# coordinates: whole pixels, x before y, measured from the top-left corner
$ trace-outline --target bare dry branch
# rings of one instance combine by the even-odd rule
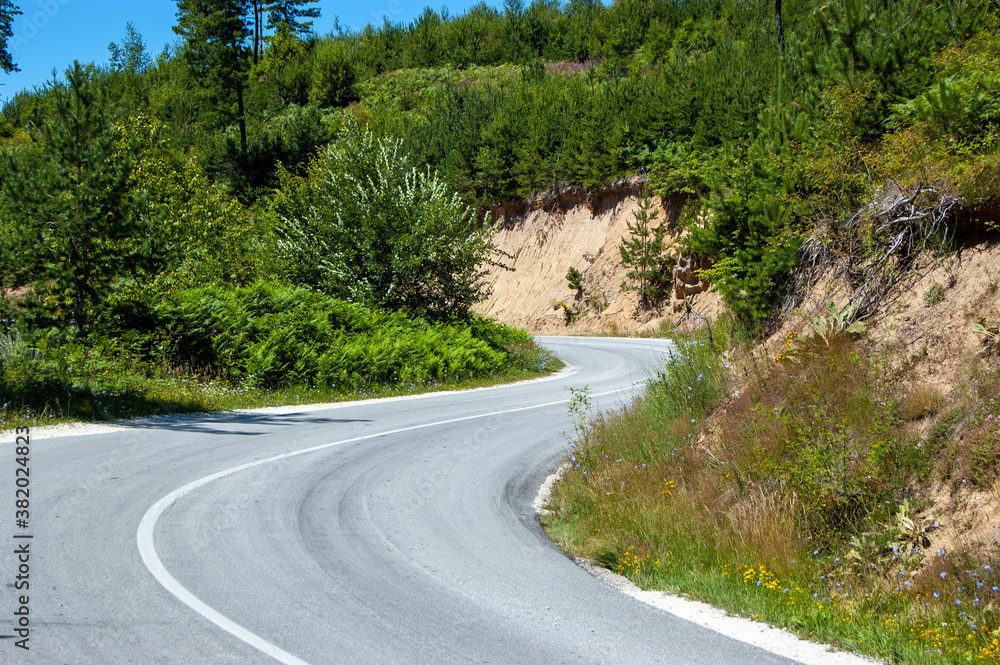
[[[960,200],[958,196],[920,185],[911,191],[905,191],[896,183],[890,181],[872,203],[859,210],[843,221],[823,223],[805,240],[800,250],[800,265],[794,272],[781,311],[782,316],[789,314],[800,305],[806,293],[824,275],[838,275],[845,278],[851,290],[850,304],[857,304],[856,319],[863,320],[872,317],[889,304],[896,286],[916,269],[922,256],[932,261],[934,245],[939,244],[953,232],[954,211]]]

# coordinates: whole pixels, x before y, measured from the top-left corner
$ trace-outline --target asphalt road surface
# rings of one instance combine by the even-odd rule
[[[0,443],[0,559],[5,586],[0,609],[0,662],[61,664],[180,663],[288,664],[363,663],[610,663],[759,664],[791,661],[699,627],[644,604],[594,579],[545,539],[530,502],[567,447],[569,387],[589,387],[597,409],[613,409],[635,394],[634,387],[665,361],[667,342],[648,340],[544,338],[543,342],[571,366],[558,377],[517,385],[282,413],[217,414],[156,421],[118,432],[56,438],[40,430],[31,438],[30,525],[18,530],[14,520],[15,467],[13,443]],[[29,541],[29,591],[12,588],[19,565],[14,550]],[[28,595],[29,651],[16,647],[20,595]]]

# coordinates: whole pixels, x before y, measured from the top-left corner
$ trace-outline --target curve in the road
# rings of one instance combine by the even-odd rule
[[[567,449],[573,418],[566,407],[568,387],[592,389],[596,413],[623,407],[633,393],[624,392],[662,367],[670,347],[664,340],[558,338],[538,340],[574,367],[553,377],[515,385],[385,400],[139,420],[116,430],[33,431],[33,477],[38,470],[38,497],[32,491],[32,649],[18,660],[25,665],[67,663],[82,665],[262,665],[303,661],[312,665],[463,665],[472,663],[570,665],[787,665],[799,656],[755,647],[644,604],[590,577],[545,536],[532,505],[540,485]],[[0,497],[13,495],[12,475],[0,473]],[[0,595],[0,639],[12,617]],[[11,570],[11,554],[0,550],[0,569]],[[11,532],[0,513],[0,541]],[[0,454],[13,456],[14,448],[2,440]]]
[[[420,430],[439,427],[474,420],[567,404],[570,400],[564,399],[540,404],[461,417],[386,431],[337,441],[277,455],[237,466],[211,474],[180,487],[162,498],[149,508],[140,522],[137,532],[136,541],[142,561],[151,574],[163,587],[191,609],[223,630],[285,665],[307,665],[309,664],[236,623],[201,600],[174,578],[163,564],[155,548],[154,535],[157,522],[164,512],[191,491],[217,480],[251,468],[278,462],[290,458],[317,452],[338,446]],[[620,389],[592,395],[596,397],[618,394]],[[624,390],[635,389],[635,383]]]

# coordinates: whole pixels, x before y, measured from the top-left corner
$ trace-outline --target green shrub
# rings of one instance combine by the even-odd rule
[[[980,490],[990,490],[995,484],[1000,466],[998,462],[1000,450],[1000,433],[995,426],[991,428],[984,427],[972,435],[969,442],[970,464],[969,476],[974,486]]]
[[[932,307],[945,300],[944,290],[945,291],[943,284],[935,283],[924,293],[923,299],[925,307]]]
[[[353,66],[349,61],[344,44],[338,41],[324,42],[318,48],[312,74],[312,80],[309,96],[310,103],[322,107],[340,107],[355,99],[354,87],[356,76]]]
[[[582,291],[583,274],[576,268],[571,266],[568,271],[565,277],[568,283],[568,287],[581,293]]]
[[[174,293],[155,312],[166,327],[174,359],[199,367],[225,372],[231,378],[257,387],[308,384],[350,389],[372,386],[412,385],[483,377],[507,368],[510,358],[506,347],[531,342],[524,334],[478,318],[433,323],[398,312],[381,312],[301,288],[260,283],[244,288],[207,287]]]
[[[700,196],[708,193],[712,182],[723,165],[724,159],[717,148],[707,148],[695,145],[693,141],[675,142],[665,142],[659,141],[654,149],[640,152],[637,158],[641,163],[649,164],[649,177],[654,190],[662,197],[669,197],[678,195],[691,196]]]
[[[0,333],[0,394],[10,396],[21,391],[37,374],[39,367],[39,355],[36,349],[31,348],[22,338],[18,330],[14,329],[7,334]]]
[[[480,224],[472,210],[459,199],[435,173],[411,166],[399,140],[375,135],[351,122],[346,123],[343,134],[313,161],[305,178],[285,177],[273,210],[282,239],[279,244],[287,257],[293,281],[331,295],[374,306],[438,316],[465,314],[470,306],[489,295],[484,279],[489,265],[498,265],[488,217]]]
[[[933,456],[937,454],[948,441],[951,433],[955,427],[966,415],[965,410],[961,407],[955,407],[946,414],[938,419],[931,428],[925,438],[922,445],[924,449],[929,456]]]
[[[699,273],[705,281],[715,286],[741,326],[750,331],[759,331],[772,312],[772,306],[782,293],[782,288],[792,269],[798,262],[798,249],[802,242],[793,213],[790,209],[788,193],[783,191],[781,183],[769,180],[768,165],[757,147],[747,146],[742,150],[733,172],[714,184],[711,197],[688,211],[690,234],[684,241],[689,250],[716,260],[712,267]]]

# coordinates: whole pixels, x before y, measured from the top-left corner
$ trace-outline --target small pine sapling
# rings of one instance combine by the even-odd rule
[[[653,223],[659,214],[648,194],[644,194],[634,215],[635,221],[627,224],[630,237],[623,240],[619,248],[623,264],[628,269],[627,276],[636,285],[624,287],[639,291],[641,307],[648,308],[656,304],[668,294],[672,276],[672,259],[667,252],[667,246],[664,240],[666,229],[662,224],[654,227]]]
[[[575,299],[580,300],[583,295],[583,287],[582,283],[583,279],[583,275],[576,267],[570,267],[565,277],[567,279],[569,288],[576,291]]]

